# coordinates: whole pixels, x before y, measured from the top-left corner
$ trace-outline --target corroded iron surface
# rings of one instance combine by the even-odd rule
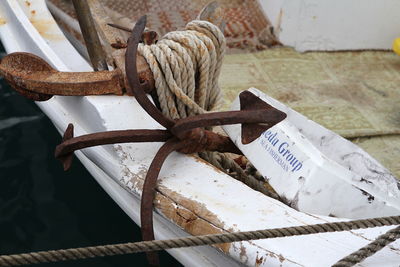
[[[126,92],[130,95],[134,95],[129,88],[124,88],[124,74],[119,68],[109,71],[85,72],[61,72],[54,69],[45,61],[41,58],[30,53],[21,52],[17,52],[8,55],[1,60],[0,67],[0,73],[15,90],[22,95],[34,101],[45,101],[49,99],[54,95],[71,96],[103,95],[107,94],[122,95]],[[143,58],[138,57],[136,63],[139,75],[140,81],[147,81],[144,88],[145,92],[151,92],[154,87],[154,83],[151,71],[147,69]]]
[[[123,77],[121,71],[117,69],[110,71],[86,72],[60,72],[51,67],[49,64],[39,57],[29,53],[19,52],[10,54],[3,58],[0,64],[0,72],[15,90],[27,97],[36,101],[46,101],[54,95],[74,95],[76,96],[91,95],[114,94],[123,95]]]

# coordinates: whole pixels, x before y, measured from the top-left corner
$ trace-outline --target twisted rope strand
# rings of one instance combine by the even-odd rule
[[[358,220],[310,225],[280,228],[243,232],[195,236],[165,240],[148,241],[140,242],[78,248],[44,251],[0,256],[0,267],[7,266],[14,266],[71,260],[73,260],[136,253],[184,247],[208,245],[262,239],[285,237],[323,233],[344,231],[394,225],[400,225],[400,216],[386,217]],[[399,226],[394,230],[389,231],[387,236],[383,235],[377,239],[387,239],[391,240],[398,237]]]
[[[213,42],[211,41],[210,37],[196,31],[190,30],[186,30],[185,33],[188,34],[194,35],[197,39],[203,43],[208,50],[209,54],[209,62],[210,62],[208,70],[209,74],[208,81],[205,93],[205,102],[204,107],[206,110],[210,110],[210,108],[211,92],[213,92],[217,90],[213,87],[216,80],[217,81],[219,76],[215,77],[215,69],[217,65],[217,60],[216,49]]]
[[[149,46],[140,44],[138,47],[138,51],[146,60],[153,74],[155,82],[155,88],[165,88],[162,92],[161,90],[156,90],[158,98],[161,108],[163,114],[168,117],[173,119],[177,119],[179,118],[176,107],[173,103],[174,102],[174,98],[171,92],[167,88],[166,80],[162,78],[162,71],[160,68],[156,58],[153,54]]]
[[[357,251],[343,258],[333,265],[331,267],[350,267],[356,264],[361,262],[367,258],[373,255],[384,247],[400,238],[400,227],[395,227],[397,228],[392,229],[385,233],[379,236],[373,241],[367,245],[361,248]]]
[[[181,44],[184,48],[188,50],[192,53],[194,62],[195,62],[196,69],[190,71],[190,75],[194,76],[198,74],[198,78],[196,81],[196,88],[195,101],[201,108],[205,108],[206,97],[206,93],[208,89],[208,82],[210,73],[209,71],[210,61],[210,57],[206,45],[194,35],[183,31],[178,31],[166,34],[164,38],[175,41]]]
[[[172,98],[167,98],[168,102],[168,106],[174,106],[178,112],[178,119],[187,114],[184,107],[185,102],[191,102],[195,104],[193,100],[189,99],[183,92],[183,90],[179,87],[177,83],[180,79],[180,73],[175,71],[175,76],[172,69],[176,70],[177,68],[176,60],[173,61],[174,65],[169,63],[168,58],[172,60],[172,54],[171,49],[162,45],[151,45],[150,49],[157,59],[163,72],[167,86],[164,90],[165,91],[171,92],[174,97]],[[178,81],[175,79],[179,79]]]
[[[217,58],[212,88],[216,90],[211,91],[210,99],[217,99],[215,106],[211,106],[209,110],[215,110],[222,105],[222,92],[218,86],[218,79],[221,69],[222,64],[222,60],[225,54],[226,50],[226,39],[221,31],[217,28],[213,27],[213,24],[206,21],[200,21],[196,20],[189,23],[186,28],[189,30],[193,30],[204,34],[210,37],[213,42],[216,49],[220,49],[217,53]]]
[[[158,44],[164,44],[168,46],[172,50],[173,50],[180,63],[179,68],[183,68],[181,72],[182,86],[183,91],[186,87],[186,93],[190,99],[195,99],[195,90],[196,86],[195,81],[195,76],[191,75],[190,71],[195,69],[195,65],[189,52],[178,43],[172,40],[163,39],[158,42]],[[188,116],[196,115],[188,106],[186,109]]]

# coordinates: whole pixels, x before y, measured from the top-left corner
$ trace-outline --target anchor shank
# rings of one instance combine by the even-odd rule
[[[84,135],[66,140],[56,147],[55,154],[56,158],[59,158],[77,150],[85,148],[90,147],[101,145],[121,143],[136,142],[164,142],[168,140],[171,136],[169,132],[165,130],[122,130],[118,131],[112,131],[96,133]]]

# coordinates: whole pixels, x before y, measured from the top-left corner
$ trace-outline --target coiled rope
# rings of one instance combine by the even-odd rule
[[[185,31],[175,31],[167,34],[155,44],[149,45],[139,44],[138,51],[146,60],[149,65],[154,77],[156,90],[161,109],[164,115],[173,119],[177,119],[217,110],[221,107],[222,99],[222,92],[218,84],[218,79],[221,69],[223,59],[226,49],[226,40],[220,29],[212,23],[205,21],[195,20],[187,24]],[[263,182],[244,172],[242,168],[231,158],[223,153],[213,152],[201,152],[199,156],[248,186],[278,200],[278,195],[265,187]]]
[[[130,254],[135,253],[162,250],[174,248],[208,245],[236,242],[250,240],[264,239],[295,236],[322,233],[345,231],[385,226],[400,225],[400,216],[387,217],[339,222],[327,223],[311,225],[280,228],[252,231],[232,233],[195,236],[165,240],[148,241],[100,246],[55,250],[0,256],[0,267],[7,266],[14,266],[52,262],[83,259],[116,255]],[[391,230],[390,233],[396,230]]]
[[[137,51],[144,57],[149,65],[155,80],[155,86],[162,111],[165,116],[174,119],[185,118],[185,117],[204,113],[213,110],[217,110],[221,105],[222,95],[221,90],[218,85],[218,79],[222,63],[226,48],[226,41],[224,36],[218,27],[209,22],[197,20],[187,23],[186,30],[167,33],[158,43],[150,45],[140,44]]]

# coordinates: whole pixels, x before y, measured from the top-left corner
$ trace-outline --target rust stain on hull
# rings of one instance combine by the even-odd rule
[[[54,23],[52,20],[48,19],[42,19],[30,18],[30,21],[32,24],[43,38],[50,40],[63,40],[63,36],[59,34],[53,33],[51,32],[53,27],[54,27]]]

